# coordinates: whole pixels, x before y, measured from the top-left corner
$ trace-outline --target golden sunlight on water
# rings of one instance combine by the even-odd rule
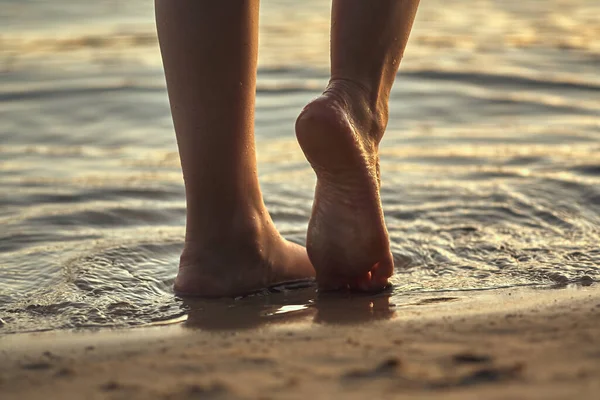
[[[388,303],[403,304],[424,293],[458,292],[516,286],[589,285],[600,279],[600,166],[598,156],[600,149],[600,4],[597,0],[499,1],[486,0],[454,1],[423,1],[390,103],[391,116],[382,148],[383,200],[396,266],[393,290],[382,299],[356,299],[357,315],[366,320],[389,316]],[[171,290],[182,242],[185,210],[181,175],[154,27],[152,1],[43,2],[0,0],[0,70],[0,113],[0,187],[0,333],[63,328],[143,325],[203,316],[175,298]],[[320,93],[328,78],[329,2],[275,0],[262,3],[256,115],[256,130],[260,178],[268,207],[280,231],[292,241],[304,243],[315,178],[296,142],[293,130],[294,120],[306,102]],[[234,313],[243,314],[244,307],[276,317],[304,314],[315,299],[313,287],[300,294],[283,289],[275,296],[235,302]],[[336,309],[320,311],[321,320],[331,319]]]
[[[597,57],[600,51],[600,19],[596,2],[592,0],[549,0],[540,5],[540,1],[508,1],[477,0],[441,7],[438,1],[422,2],[410,46],[410,56],[404,61],[404,68],[445,67],[479,68],[494,60],[494,68],[524,68],[511,63],[513,54],[504,54],[504,58],[494,58],[496,53],[522,49],[549,48],[580,51]],[[102,66],[132,62],[155,65],[160,63],[153,23],[152,2],[135,2],[135,7],[100,0],[95,6],[75,8],[73,19],[46,20],[43,13],[46,6],[39,6],[38,13],[31,13],[26,5],[12,4],[4,9],[3,60],[5,69],[43,58],[58,63],[79,60]],[[328,63],[329,2],[314,0],[304,1],[302,7],[294,6],[287,0],[264,3],[261,14],[260,64],[271,67],[291,65],[324,68]]]

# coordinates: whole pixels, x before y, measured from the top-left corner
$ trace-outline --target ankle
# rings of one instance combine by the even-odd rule
[[[185,243],[181,258],[181,265],[195,264],[198,259],[210,255],[244,254],[248,255],[255,252],[261,247],[264,237],[272,223],[266,210],[246,210],[233,213],[226,218],[219,218],[215,215],[199,220],[187,219]]]
[[[388,95],[382,95],[370,87],[355,80],[340,78],[331,78],[329,83],[323,94],[325,97],[329,97],[333,99],[346,109],[353,118],[356,125],[378,142],[380,141],[387,125],[389,113],[388,99]]]

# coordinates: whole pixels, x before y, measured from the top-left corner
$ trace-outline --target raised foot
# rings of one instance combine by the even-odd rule
[[[393,272],[393,260],[390,250],[388,234],[385,225],[380,197],[378,145],[387,121],[387,112],[374,112],[362,90],[344,84],[331,85],[324,94],[305,107],[296,123],[296,133],[300,145],[317,176],[317,182],[312,214],[307,235],[307,247],[308,255],[316,271],[319,287],[326,289],[348,288],[363,290],[379,290],[384,288]]]
[[[243,232],[232,232],[231,236],[208,240],[201,243],[187,242],[181,257],[179,269],[174,286],[175,294],[182,296],[220,297],[233,297],[248,294],[274,285],[313,278],[315,274],[304,247],[291,243],[280,236],[270,220],[258,224],[258,229],[247,230]]]

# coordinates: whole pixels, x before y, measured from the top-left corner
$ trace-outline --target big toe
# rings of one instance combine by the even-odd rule
[[[389,284],[389,279],[393,274],[394,265],[391,253],[384,258],[384,259],[373,266],[370,271],[358,276],[350,277],[352,278],[332,275],[324,276],[322,275],[318,276],[319,289],[323,291],[327,291],[348,289],[369,292],[377,291],[385,289]]]
[[[383,259],[374,265],[368,273],[358,278],[351,287],[351,288],[363,291],[376,291],[385,289],[389,283],[389,279],[393,274],[394,267],[392,254],[390,253]]]

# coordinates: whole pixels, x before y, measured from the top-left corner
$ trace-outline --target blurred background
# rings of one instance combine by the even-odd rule
[[[500,287],[590,284],[600,278],[600,3],[596,0],[430,0],[422,2],[391,101],[391,117],[382,148],[383,198],[397,269],[393,301],[400,301],[404,292],[483,290]],[[172,319],[186,313],[171,291],[183,235],[185,208],[182,182],[155,31],[152,1],[0,0],[0,334],[30,330],[95,326],[128,326]],[[294,138],[293,125],[300,108],[323,89],[328,79],[329,16],[330,2],[323,0],[269,0],[262,3],[256,120],[260,177],[268,206],[279,229],[290,239],[303,244],[315,180]]]

